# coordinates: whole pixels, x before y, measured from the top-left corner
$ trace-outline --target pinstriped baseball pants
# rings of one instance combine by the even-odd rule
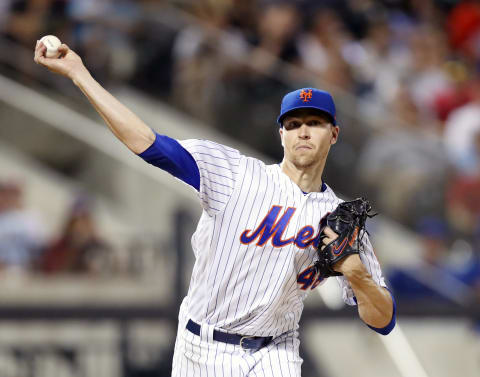
[[[186,329],[186,319],[182,318],[179,323],[172,368],[172,377],[300,377],[302,360],[299,355],[299,346],[298,333],[293,331],[283,334],[272,340],[270,344],[257,351],[243,350],[240,346],[215,341],[208,336],[197,336]]]

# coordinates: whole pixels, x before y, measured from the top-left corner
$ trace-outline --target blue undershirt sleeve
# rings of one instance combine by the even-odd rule
[[[200,186],[200,174],[197,164],[191,155],[186,149],[182,147],[178,141],[167,136],[156,133],[156,138],[153,144],[146,150],[138,155],[147,162],[168,172],[179,179],[193,187],[199,192]]]

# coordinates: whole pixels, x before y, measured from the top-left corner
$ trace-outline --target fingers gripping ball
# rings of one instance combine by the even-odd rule
[[[365,225],[367,217],[372,217],[377,214],[370,214],[371,206],[368,201],[362,198],[360,198],[350,201],[346,201],[339,204],[336,209],[325,218],[320,225],[322,237],[322,239],[326,237],[324,231],[327,226],[333,230],[339,237],[324,246],[321,242],[317,250],[319,259],[316,264],[316,267],[321,276],[325,278],[331,276],[340,276],[342,274],[334,270],[333,266],[339,261],[349,255],[355,254],[359,254],[360,243],[357,241],[366,232]]]
[[[60,57],[61,53],[57,50],[61,44],[61,42],[56,36],[52,35],[48,35],[41,38],[40,41],[45,45],[47,49],[45,57],[50,58],[56,58]]]

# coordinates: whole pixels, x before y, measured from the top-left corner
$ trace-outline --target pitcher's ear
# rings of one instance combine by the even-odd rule
[[[339,132],[339,127],[337,126],[333,126],[332,128],[332,132],[331,145],[335,144],[338,140]]]

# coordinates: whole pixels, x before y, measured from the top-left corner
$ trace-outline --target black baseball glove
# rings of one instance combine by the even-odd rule
[[[359,254],[361,242],[356,242],[359,235],[362,236],[365,231],[365,224],[367,217],[372,217],[377,214],[370,214],[371,206],[367,200],[363,198],[359,198],[354,200],[340,203],[334,211],[323,218],[320,225],[321,231],[321,237],[317,251],[319,258],[315,265],[320,275],[325,278],[331,276],[340,276],[343,275],[332,268],[337,262],[349,255],[355,254]],[[324,246],[322,240],[326,237],[324,231],[327,226],[331,228],[339,237]]]

